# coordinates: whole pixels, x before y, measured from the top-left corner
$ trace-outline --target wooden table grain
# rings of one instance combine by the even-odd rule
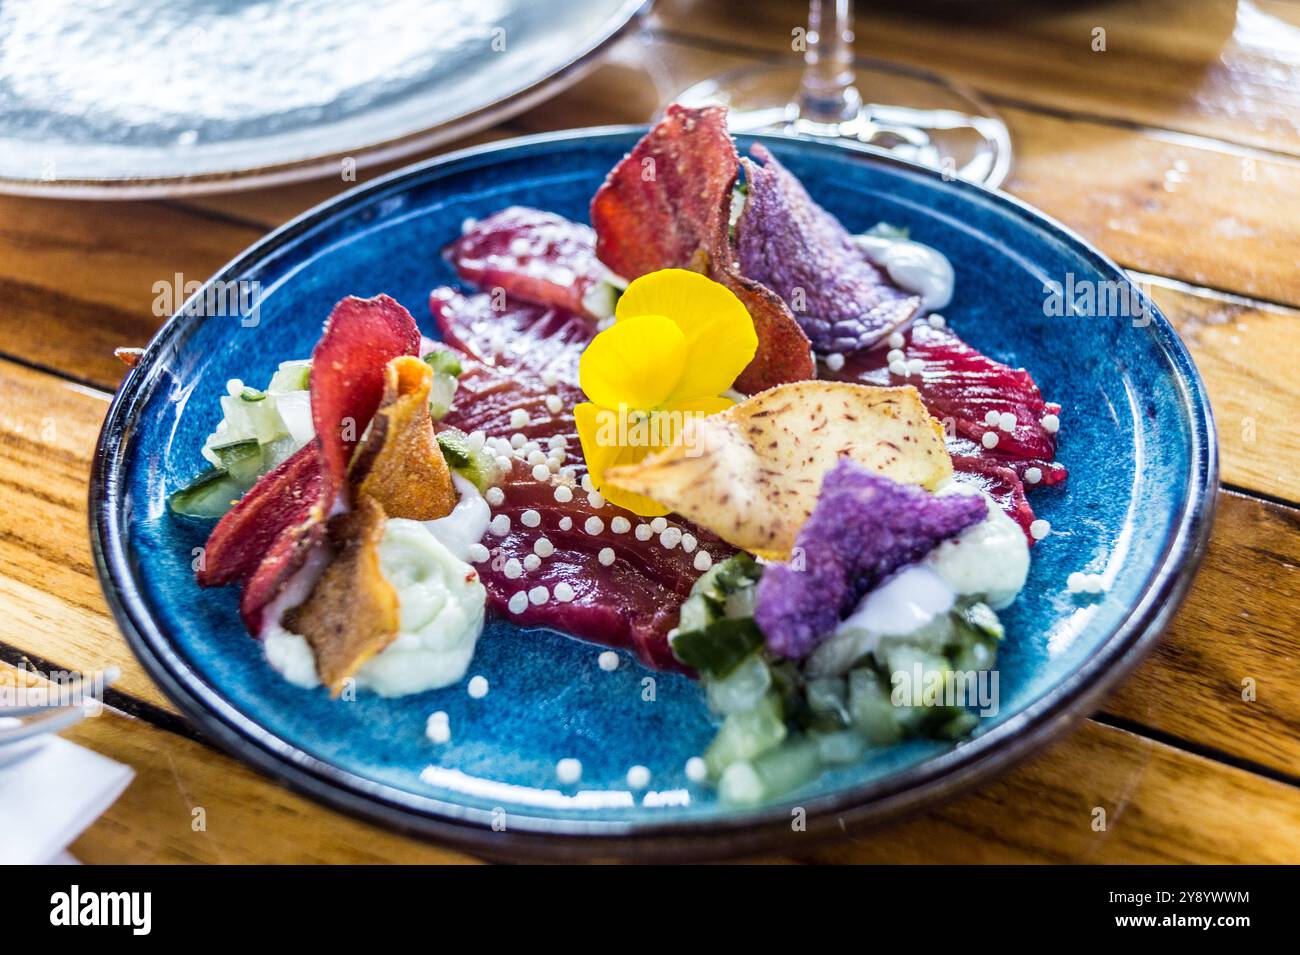
[[[1186,602],[1152,655],[1090,719],[1005,777],[907,820],[765,861],[826,862],[1300,862],[1300,374],[1300,4],[1290,0],[1146,0],[1142,2],[937,4],[893,2],[859,3],[858,53],[939,71],[979,90],[1002,111],[1013,133],[1017,162],[1006,189],[1068,224],[1134,273],[1178,327],[1206,380],[1220,431],[1223,482],[1210,552]],[[90,458],[108,401],[125,373],[112,348],[145,343],[163,321],[153,307],[155,281],[203,279],[270,228],[353,185],[340,178],[220,196],[144,202],[72,202],[0,197],[0,662],[1,676],[31,679],[18,672],[121,667],[114,709],[65,735],[133,766],[138,775],[123,797],[71,847],[86,862],[473,862],[460,851],[388,833],[300,798],[214,749],[193,731],[132,657],[106,608],[93,569],[85,527]],[[453,147],[544,130],[646,120],[675,90],[730,66],[792,57],[790,38],[804,11],[798,0],[666,0],[586,78],[551,101]],[[206,829],[191,826],[194,807],[205,809]],[[361,182],[390,168],[361,170]]]

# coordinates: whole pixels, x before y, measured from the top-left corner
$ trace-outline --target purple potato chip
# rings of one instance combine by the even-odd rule
[[[867,593],[897,569],[924,557],[937,545],[983,519],[988,511],[985,497],[961,494],[935,496],[919,487],[900,484],[868,470],[850,459],[843,459],[825,476],[813,513],[797,536],[794,561],[767,566],[758,586],[755,618],[769,648],[782,657],[797,659],[807,655]]]
[[[868,260],[840,222],[814,202],[797,179],[760,144],[752,149],[764,165],[742,158],[749,191],[736,230],[736,250],[741,273],[773,290],[788,304],[816,350],[822,353],[856,351],[876,343],[918,312],[920,299],[895,287],[884,272]]]

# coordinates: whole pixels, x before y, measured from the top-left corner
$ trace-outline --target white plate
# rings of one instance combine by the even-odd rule
[[[0,191],[65,197],[128,198],[228,190],[341,173],[348,159],[360,166],[390,160],[467,135],[521,111],[577,79],[600,51],[650,5],[645,0],[271,0],[8,0],[0,5]]]

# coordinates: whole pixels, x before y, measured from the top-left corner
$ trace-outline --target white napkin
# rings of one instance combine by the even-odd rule
[[[50,737],[36,754],[14,765],[0,768],[0,864],[39,864],[71,861],[64,850],[119,797],[134,776],[132,768],[58,737]]]

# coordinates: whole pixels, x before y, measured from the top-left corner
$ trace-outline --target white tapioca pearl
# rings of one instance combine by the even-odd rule
[[[933,328],[942,329],[946,327],[947,322],[945,317],[940,314],[933,314],[928,317],[929,323]]]
[[[610,528],[613,533],[618,534],[623,534],[628,532],[631,528],[631,522],[625,517],[620,515],[613,518],[610,523]]]
[[[1086,589],[1089,594],[1099,594],[1104,592],[1106,588],[1104,578],[1098,574],[1088,574],[1086,577]]]
[[[451,734],[448,716],[444,711],[437,711],[428,718],[425,732],[428,739],[437,746],[450,742]]]
[[[1032,485],[1039,483],[1042,478],[1042,473],[1041,469],[1035,466],[1026,469],[1023,476],[1026,483]]]
[[[545,400],[548,411],[552,414],[559,414],[563,407],[563,403],[559,396],[553,394],[547,396]]]
[[[480,675],[475,675],[469,681],[467,687],[468,694],[471,698],[478,699],[484,698],[489,693],[489,684],[487,679]]]
[[[503,573],[509,579],[517,579],[523,575],[523,568],[521,562],[515,558],[509,558],[503,566]]]
[[[555,599],[560,602],[565,603],[572,601],[575,597],[575,593],[571,585],[566,582],[561,582],[555,585],[553,593]]]
[[[504,514],[497,514],[493,518],[489,526],[491,532],[497,536],[505,536],[510,533],[511,525],[511,521],[508,515]]]
[[[667,528],[668,524],[667,519],[661,516],[653,519],[650,523],[651,530],[656,534],[662,533]]]
[[[648,541],[653,534],[653,530],[649,524],[642,523],[637,525],[634,533],[636,538],[641,541]]]
[[[703,572],[710,569],[713,562],[711,556],[707,551],[701,550],[696,555],[693,565],[696,570]]]
[[[498,507],[504,502],[505,498],[503,490],[499,487],[491,487],[485,492],[484,497],[487,503],[493,507]]]
[[[1010,412],[1002,412],[999,418],[998,426],[1002,431],[1010,433],[1014,431],[1017,426],[1018,422],[1014,413]]]
[[[1086,574],[1076,571],[1070,573],[1067,578],[1067,590],[1071,593],[1078,593],[1083,592],[1086,588]]]
[[[647,767],[638,765],[632,767],[628,770],[626,779],[629,789],[636,790],[641,790],[646,788],[649,784],[651,777],[650,771]]]
[[[697,756],[689,758],[685,766],[685,772],[688,779],[692,782],[698,783],[704,781],[707,777],[707,765],[702,757]]]
[[[521,523],[530,528],[539,526],[541,522],[541,514],[536,510],[531,508],[522,512],[520,516]]]
[[[468,555],[472,563],[481,563],[489,559],[490,553],[487,547],[480,543],[475,542],[468,549]]]
[[[594,492],[596,489],[589,473],[582,475],[581,484],[583,490],[589,493]]]
[[[831,353],[826,355],[824,360],[827,367],[833,371],[839,371],[844,367],[845,361],[845,356],[840,353]]]
[[[576,485],[576,472],[574,466],[567,466],[561,468],[557,476],[560,481],[570,486]]]
[[[511,255],[517,257],[521,257],[529,254],[530,250],[530,244],[527,239],[521,236],[517,236],[511,240],[508,247]]]
[[[531,473],[534,480],[541,482],[549,482],[551,475],[551,471],[549,467],[546,463],[538,463],[532,467]]]
[[[598,561],[603,566],[609,566],[613,564],[615,560],[615,553],[612,548],[606,547],[600,550],[598,554]]]
[[[994,409],[989,409],[984,417],[984,423],[993,428],[999,424],[1001,417],[1000,413]]]
[[[507,607],[510,613],[515,614],[520,614],[528,607],[528,597],[525,591],[520,591],[513,594],[508,600]]]
[[[572,489],[566,485],[558,485],[554,491],[554,497],[557,502],[562,503],[567,503],[572,501],[573,497]]]
[[[546,459],[546,455],[539,449],[533,449],[527,454],[526,461],[529,465],[536,465],[545,463]]]
[[[915,358],[910,360],[909,360],[907,364],[909,372],[913,374],[922,374],[925,368],[925,360],[921,358]]]
[[[1041,519],[1037,519],[1031,523],[1029,530],[1031,536],[1035,540],[1041,540],[1047,537],[1051,531],[1051,525],[1047,520]]]
[[[558,381],[558,375],[552,370],[548,369],[541,374],[541,381],[548,387],[553,387]]]
[[[539,606],[545,603],[549,600],[550,594],[547,587],[538,585],[528,591],[528,600],[534,605]]]
[[[998,445],[999,439],[997,432],[993,431],[988,431],[983,435],[981,440],[984,447],[988,449],[993,449]]]
[[[504,455],[496,456],[495,463],[497,471],[502,474],[509,474],[512,468],[512,461],[510,457]]]
[[[689,553],[694,551],[698,544],[697,538],[693,535],[689,533],[683,533],[681,540],[681,545],[684,552]]]
[[[516,432],[516,433],[512,435],[509,441],[511,447],[517,450],[523,448],[528,439],[521,433]]]
[[[889,337],[887,341],[890,348],[895,349],[903,349],[906,343],[906,340],[900,332],[894,332]]]
[[[555,548],[552,542],[547,537],[541,537],[536,540],[533,547],[534,553],[541,558],[548,558],[554,554]]]
[[[1049,433],[1054,433],[1058,432],[1060,424],[1058,415],[1053,414],[1047,414],[1040,421],[1042,428]]]
[[[571,517],[566,515],[560,519],[559,524],[560,529],[567,532],[572,529],[573,521]]]
[[[667,527],[660,535],[660,545],[667,549],[672,549],[682,540],[682,533],[680,529],[676,527]]]
[[[548,447],[553,450],[566,448],[568,443],[567,437],[562,434],[557,434],[551,436],[548,440]]]
[[[584,529],[587,534],[593,536],[599,535],[604,529],[604,523],[602,519],[594,515],[587,518],[584,524]]]
[[[886,359],[889,364],[898,361],[906,361],[906,353],[900,349],[890,349],[887,353]]]
[[[472,450],[480,450],[485,446],[486,440],[486,434],[481,430],[477,430],[470,433],[467,437],[467,446]]]
[[[539,568],[543,559],[536,554],[528,554],[523,560],[523,567],[525,571],[532,571]]]
[[[889,371],[891,375],[905,378],[909,376],[909,369],[907,363],[903,360],[896,360],[889,363]]]
[[[579,760],[572,758],[559,759],[556,765],[556,776],[562,784],[570,785],[579,781],[582,774],[582,765]]]
[[[526,410],[517,408],[513,410],[510,415],[510,426],[514,429],[518,430],[528,427],[530,423],[530,415]]]
[[[604,506],[605,500],[603,496],[598,492],[594,491],[588,494],[588,503],[593,508],[598,509]]]
[[[608,672],[612,672],[618,669],[620,662],[618,654],[613,651],[602,651],[598,657],[598,664],[601,670]]]

